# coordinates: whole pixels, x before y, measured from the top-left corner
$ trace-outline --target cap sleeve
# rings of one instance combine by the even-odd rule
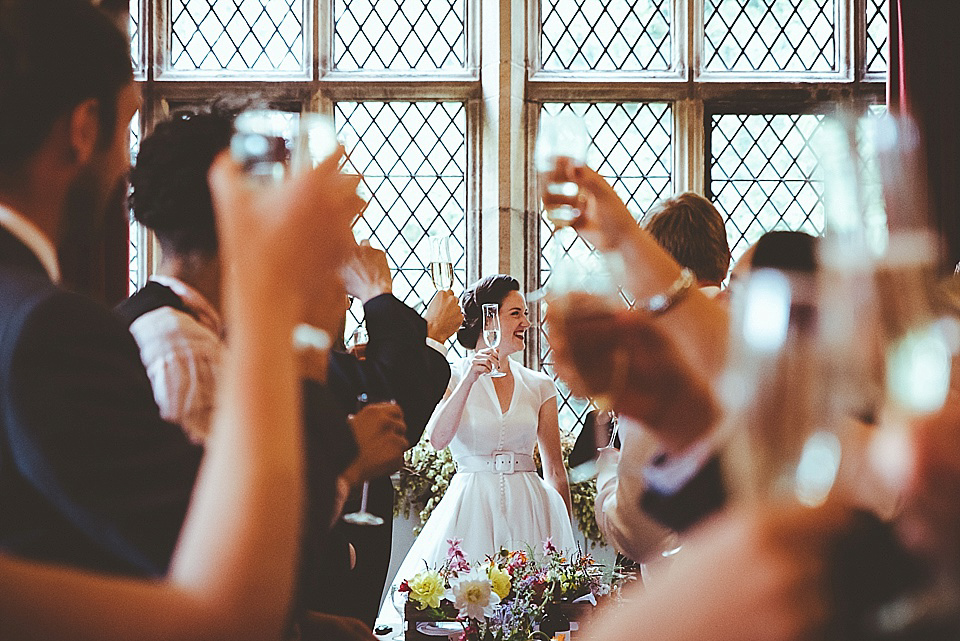
[[[555,383],[553,379],[547,375],[541,372],[536,372],[539,381],[540,401],[540,406],[558,395],[558,391]]]

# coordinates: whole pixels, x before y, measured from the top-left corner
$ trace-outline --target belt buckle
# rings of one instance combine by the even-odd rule
[[[494,472],[501,473],[512,474],[515,470],[515,457],[514,452],[494,452]]]

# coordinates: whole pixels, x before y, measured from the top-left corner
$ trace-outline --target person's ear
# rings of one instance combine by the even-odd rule
[[[89,161],[97,146],[100,130],[100,122],[99,117],[100,109],[98,100],[91,98],[80,103],[70,112],[68,120],[68,142],[72,159],[79,164],[84,164]]]

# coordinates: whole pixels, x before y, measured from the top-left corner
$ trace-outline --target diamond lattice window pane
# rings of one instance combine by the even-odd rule
[[[671,68],[671,0],[544,0],[541,4],[541,38],[540,43],[542,67],[546,70],[607,71],[663,71]]]
[[[334,57],[336,68],[342,70],[416,70],[463,69],[466,57],[466,24],[465,20],[466,0],[335,0]]]
[[[366,190],[371,196],[363,215],[353,226],[357,239],[370,238],[373,245],[386,250],[393,275],[393,294],[420,312],[435,292],[429,272],[429,232],[449,235],[454,274],[454,291],[461,292],[466,284],[467,227],[466,222],[467,191],[466,110],[461,102],[340,102],[335,105],[335,124],[347,150],[346,170],[361,173]],[[354,300],[346,329],[348,337],[362,318],[362,305]],[[462,352],[452,341],[455,353]]]
[[[170,54],[171,68],[178,71],[210,70],[249,71],[301,71],[304,66],[304,0],[171,0],[171,19]]]
[[[141,235],[140,225],[135,221],[131,214],[130,218],[128,259],[129,283],[128,290],[131,295],[142,285],[146,278],[141,267],[140,253]],[[130,124],[130,152],[131,164],[135,163],[139,148],[140,134],[139,111],[134,114]]]
[[[866,51],[866,72],[871,73],[886,73],[888,68],[888,0],[868,0],[867,4]]]
[[[774,229],[799,230],[819,236],[823,228],[822,181],[817,174],[817,162],[812,143],[822,119],[820,115],[732,115],[712,116],[710,192],[714,203],[725,218],[729,245],[734,261],[764,233]]]
[[[705,0],[704,13],[704,69],[708,71],[765,72],[833,72],[838,70],[837,0]]]
[[[564,104],[553,103],[543,105],[542,113],[554,114],[568,109],[582,117],[592,138],[592,144],[586,163],[609,180],[637,220],[658,200],[671,194],[672,174],[672,118],[670,105],[662,103],[580,103]],[[592,251],[577,235],[556,234],[542,211],[540,217],[541,252],[539,286],[543,287],[549,280],[552,264],[567,257],[580,261],[588,260]],[[560,424],[564,430],[576,430],[590,407],[590,401],[573,397],[562,381],[557,381],[559,390]],[[541,324],[539,339],[539,361],[541,370],[555,377],[547,334]]]
[[[131,52],[131,56],[134,72],[139,71],[141,62],[141,35],[139,27],[141,20],[140,8],[142,3],[138,0],[130,0],[129,5],[129,18],[128,29],[130,34]]]

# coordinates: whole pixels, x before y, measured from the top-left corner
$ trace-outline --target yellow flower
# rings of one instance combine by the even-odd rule
[[[511,587],[511,580],[510,576],[507,572],[500,569],[492,564],[489,569],[488,575],[491,581],[492,589],[502,600],[510,593]]]
[[[446,590],[443,579],[437,571],[427,571],[425,570],[414,577],[408,583],[411,590],[410,597],[425,607],[438,608]]]

